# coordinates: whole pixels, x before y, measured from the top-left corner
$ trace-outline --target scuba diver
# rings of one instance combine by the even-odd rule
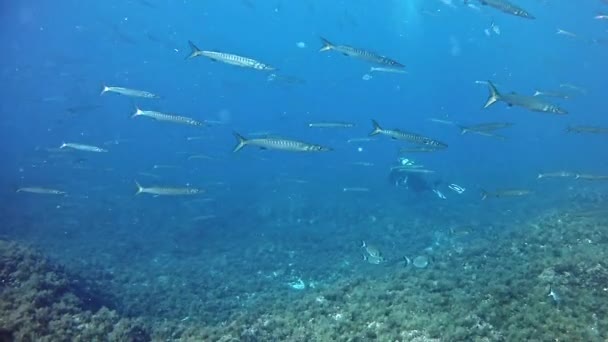
[[[441,199],[446,199],[446,197],[440,189],[444,183],[440,178],[431,179],[433,173],[411,172],[404,172],[404,166],[407,170],[408,165],[414,170],[421,170],[416,168],[414,161],[403,157],[398,158],[398,166],[391,168],[389,175],[389,181],[393,186],[406,189],[418,195],[423,194],[428,192],[432,193]],[[461,195],[465,190],[464,188],[455,184],[449,184],[447,187]]]

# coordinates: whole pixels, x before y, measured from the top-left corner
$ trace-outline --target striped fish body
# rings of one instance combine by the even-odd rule
[[[326,39],[322,38],[323,46],[319,51],[326,51],[333,50],[341,53],[347,56],[357,58],[378,64],[393,67],[404,67],[404,65],[396,61],[384,56],[379,55],[373,52],[361,49],[346,45],[334,45]]]
[[[104,86],[101,95],[105,94],[107,92],[111,92],[131,97],[138,97],[143,98],[156,99],[161,98],[157,95],[146,91],[139,90],[120,87]]]
[[[380,134],[388,136],[394,139],[407,141],[413,143],[421,145],[431,146],[437,148],[448,148],[447,144],[441,142],[418,134],[407,132],[402,131],[398,130],[386,129],[381,128],[376,121],[372,120],[374,126],[374,130],[370,134],[370,136]]]
[[[293,152],[319,152],[330,151],[331,149],[327,147],[319,145],[307,143],[295,140],[276,138],[261,138],[247,139],[235,132],[234,134],[238,141],[233,151],[233,152],[237,152],[247,145],[257,146],[263,149],[269,149]]]
[[[501,11],[505,13],[524,18],[531,19],[535,19],[535,17],[525,10],[505,0],[478,0],[483,5],[487,5]],[[467,0],[465,3],[469,2]]]
[[[201,50],[195,45],[190,41],[189,42],[191,52],[187,59],[202,56],[206,57],[214,61],[218,61],[227,64],[247,68],[256,69],[254,70],[271,71],[276,69],[269,65],[256,60],[250,58],[228,53],[213,51],[209,51]]]
[[[374,53],[369,51],[349,46],[342,45],[338,45],[332,49],[350,57],[360,58],[360,59],[379,64],[384,65],[395,67],[405,67],[400,63],[391,59]]]
[[[201,122],[191,118],[183,116],[173,115],[163,113],[154,111],[148,111],[137,108],[135,114],[131,117],[142,116],[148,117],[159,121],[170,122],[180,124],[196,126],[202,126],[205,125]]]
[[[270,71],[275,70],[275,68],[266,64],[253,59],[233,54],[225,53],[221,52],[207,51],[201,51],[200,54],[201,55],[211,59],[211,60],[218,61],[223,63],[241,67],[248,68],[265,71]]]

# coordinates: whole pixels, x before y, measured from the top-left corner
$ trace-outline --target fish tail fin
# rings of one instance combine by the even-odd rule
[[[381,133],[383,129],[381,127],[378,123],[378,122],[372,119],[373,130],[369,133],[369,136],[373,136]]]
[[[483,200],[487,199],[487,198],[489,194],[488,192],[483,189],[481,189],[481,199]]]
[[[496,87],[491,81],[486,82],[488,85],[490,94],[483,108],[487,108],[501,99],[501,96]]]
[[[233,132],[233,134],[237,140],[237,143],[233,150],[233,152],[237,152],[241,150],[247,143],[247,139],[238,133],[237,132]]]
[[[62,149],[67,147],[67,144],[64,142],[63,141],[59,148]]]
[[[540,172],[537,176],[537,179],[540,179],[544,177],[545,176],[541,173]]]
[[[105,94],[106,92],[110,91],[110,87],[106,86],[107,85],[102,85],[102,89],[100,93],[100,96]]]
[[[320,49],[319,52],[328,51],[334,48],[334,45],[328,40],[322,37],[320,37],[321,40],[323,45]]]
[[[538,96],[542,95],[542,92],[538,90],[535,90],[534,94],[532,95],[534,96]]]
[[[469,129],[466,127],[458,125],[458,127],[460,130],[460,134],[463,135],[469,132]]]
[[[136,105],[135,106],[135,113],[130,117],[133,118],[134,118],[134,117],[143,115],[143,111]]]
[[[193,42],[189,40],[188,42],[190,49],[191,50],[189,55],[185,58],[187,59],[190,59],[198,56],[201,51]]]
[[[144,189],[141,185],[137,180],[134,180],[135,184],[137,187],[138,188],[136,193],[135,194],[135,195],[139,195],[139,194],[143,193]]]
[[[361,244],[360,248],[365,248],[367,246],[365,241],[363,240],[361,240]]]

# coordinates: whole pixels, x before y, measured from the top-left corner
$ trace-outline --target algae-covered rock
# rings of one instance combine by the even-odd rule
[[[72,280],[64,270],[51,262],[41,254],[15,243],[0,241],[0,341],[83,341],[132,341],[139,342],[150,341],[150,336],[143,324],[137,321],[121,317],[115,312],[104,307],[95,308],[90,299],[95,296],[86,289],[77,287],[78,282]]]

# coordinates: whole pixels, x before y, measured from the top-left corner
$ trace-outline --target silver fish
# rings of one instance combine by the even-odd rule
[[[540,173],[537,175],[537,179],[546,178],[559,178],[572,177],[576,176],[576,174],[572,172],[564,171],[559,171],[555,172]]]
[[[488,192],[484,190],[481,191],[482,199],[483,200],[487,199],[489,197],[503,198],[504,197],[517,197],[524,196],[532,194],[532,191],[524,189],[507,189],[505,190],[500,190],[493,192]]]
[[[495,86],[492,82],[488,81],[488,85],[490,94],[483,108],[487,108],[493,104],[499,101],[505,102],[508,106],[519,106],[532,111],[556,114],[568,114],[568,112],[556,105],[549,103],[538,97],[522,95],[514,93],[503,94],[499,93]]]
[[[37,187],[23,187],[16,190],[17,193],[23,192],[30,193],[38,194],[57,195],[63,195],[67,193],[65,192],[60,190],[47,188]]]
[[[155,94],[145,91],[139,90],[120,87],[110,86],[103,86],[100,96],[108,92],[112,92],[126,96],[144,98],[154,99],[158,99],[161,97]]]
[[[270,149],[294,152],[320,152],[331,151],[331,148],[319,145],[288,139],[268,137],[248,139],[235,132],[234,134],[237,140],[237,144],[233,150],[233,152],[237,152],[247,145],[257,146],[263,149]]]
[[[370,72],[375,72],[392,73],[405,74],[408,72],[404,70],[397,68],[377,67],[371,67],[370,70]]]
[[[194,58],[199,56],[203,56],[208,58],[214,61],[218,61],[227,64],[247,68],[264,71],[270,71],[275,70],[275,68],[267,64],[261,62],[254,59],[233,54],[221,52],[200,50],[199,48],[190,41],[188,41],[191,51],[190,55],[186,58],[189,59]]]
[[[568,126],[566,130],[567,132],[580,133],[605,134],[608,134],[608,127],[585,126]]]
[[[170,122],[180,124],[196,126],[203,126],[203,123],[192,118],[183,116],[167,114],[155,111],[141,110],[140,108],[136,108],[136,112],[132,116],[132,118],[140,116],[148,117],[158,121]]]
[[[347,56],[353,57],[378,64],[385,65],[393,67],[404,67],[404,65],[396,61],[384,56],[379,55],[373,52],[345,45],[335,45],[326,39],[322,37],[320,37],[322,41],[323,45],[319,52],[334,50],[343,54]]]
[[[373,128],[372,132],[369,133],[370,136],[377,135],[379,134],[388,136],[394,139],[404,140],[413,143],[423,145],[433,146],[439,148],[448,148],[447,144],[441,142],[418,134],[394,129],[384,129],[374,120],[372,120]]]
[[[108,152],[108,150],[95,146],[76,143],[62,143],[62,144],[59,149],[63,149],[67,148],[82,151],[91,152],[95,152],[99,153]]]
[[[364,241],[361,242],[361,247],[364,251],[363,255],[363,259],[368,262],[372,264],[379,264],[384,262],[385,260],[384,256],[383,256],[381,251],[376,247],[371,245],[369,245]]]
[[[310,123],[309,122],[308,127],[315,128],[351,128],[355,126],[355,124],[346,122],[313,122],[315,123]]]
[[[187,187],[156,187],[158,186],[150,187],[142,187],[136,180],[135,182],[138,189],[136,195],[144,193],[149,194],[160,196],[172,196],[191,195],[195,195],[199,194],[203,192],[203,190],[195,188]]]
[[[505,13],[524,18],[531,19],[535,19],[535,17],[531,14],[525,10],[505,0],[478,0],[482,5],[486,5],[492,7]],[[465,0],[464,3],[467,4],[471,1],[469,0]]]

